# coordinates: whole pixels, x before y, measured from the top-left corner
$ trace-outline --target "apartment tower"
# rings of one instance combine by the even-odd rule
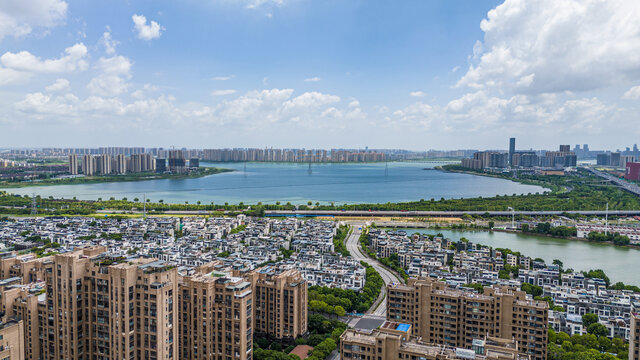
[[[629,356],[629,360],[640,360],[640,313],[631,313],[631,320],[629,338],[629,351],[628,349]]]
[[[77,175],[78,173],[78,157],[76,154],[73,154],[69,155],[69,173],[72,175]]]
[[[424,280],[410,279],[408,285],[400,284],[387,286],[387,319],[412,325],[414,334],[425,342],[461,348],[471,348],[475,339],[490,337],[513,339],[517,342],[521,353],[529,355],[536,360],[546,360],[548,307],[547,303],[527,299],[526,293],[505,287],[499,288],[485,288],[483,294],[448,288],[445,283],[428,279]]]
[[[259,335],[291,342],[296,338],[307,333],[307,282],[297,270],[287,270],[281,271],[268,266],[257,270],[247,275],[248,280],[252,283],[254,294],[254,325],[255,333]]]
[[[179,311],[179,337],[181,344],[179,358],[184,359],[202,360],[207,359],[233,359],[244,360],[252,358],[253,330],[252,305],[252,294],[251,283],[242,278],[231,276],[229,273],[209,270],[205,264],[197,270],[195,274],[191,276],[181,277],[179,287],[178,297]]]

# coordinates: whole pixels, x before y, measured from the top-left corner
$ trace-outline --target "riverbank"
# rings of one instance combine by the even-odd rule
[[[479,230],[452,230],[420,229],[404,229],[408,234],[419,233],[434,235],[441,233],[445,238],[457,241],[463,237],[474,243],[489,246],[495,249],[500,248],[507,248],[533,258],[540,258],[550,265],[556,258],[564,263],[564,268],[579,271],[587,271],[593,269],[602,269],[611,279],[613,283],[620,281],[626,284],[640,286],[640,277],[636,272],[628,270],[635,268],[640,257],[640,249],[628,247],[614,246],[605,243],[582,241],[575,241],[571,239],[542,236],[535,234]]]
[[[473,227],[462,227],[440,226],[431,225],[427,223],[423,224],[417,223],[409,223],[405,224],[401,223],[393,224],[395,223],[382,223],[380,224],[376,223],[376,227],[392,229],[424,229],[434,231],[448,230],[449,231],[484,232],[490,233],[491,232],[499,232],[519,235],[523,235],[543,237],[554,239],[578,241],[594,244],[608,245],[621,248],[628,248],[640,250],[640,246],[631,244],[627,245],[617,245],[610,242],[594,242],[584,238],[571,236],[565,237],[556,236],[549,234],[530,232],[525,232],[518,230],[501,229],[497,228],[490,229],[481,226]]]
[[[496,173],[491,173],[469,169],[463,169],[460,165],[448,164],[446,165],[433,167],[436,170],[446,172],[457,173],[503,179],[508,180],[527,185],[535,185],[550,189],[550,194],[562,194],[571,190],[567,187],[559,186],[543,181],[534,181]]]
[[[170,179],[179,179],[198,178],[221,173],[234,171],[236,170],[230,169],[211,167],[202,167],[195,171],[181,174],[167,174],[145,173],[118,175],[98,176],[48,179],[32,181],[10,182],[0,182],[0,189],[10,189],[30,187],[43,186],[68,185],[97,184],[102,183],[125,182],[131,182],[151,180]]]

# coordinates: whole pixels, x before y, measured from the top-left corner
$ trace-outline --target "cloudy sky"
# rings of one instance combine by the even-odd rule
[[[640,0],[442,0],[438,1],[304,0],[0,0],[0,147],[90,146],[283,147],[352,147],[425,149],[506,148],[508,136],[518,137],[518,148],[554,148],[560,143],[589,143],[592,148],[619,148],[640,142]]]

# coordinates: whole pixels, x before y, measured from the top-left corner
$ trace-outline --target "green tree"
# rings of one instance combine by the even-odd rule
[[[583,327],[587,328],[591,325],[598,322],[598,315],[591,313],[587,313],[582,316]]]
[[[609,333],[608,329],[603,325],[599,323],[593,323],[587,327],[587,331],[588,333],[596,336],[596,337],[607,336]]]

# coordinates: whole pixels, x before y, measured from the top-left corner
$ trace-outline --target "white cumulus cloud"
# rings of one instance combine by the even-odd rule
[[[413,91],[412,93],[411,91],[409,95],[412,97],[425,97],[427,94],[425,92],[421,91]]]
[[[102,96],[113,96],[121,94],[127,91],[129,85],[128,81],[131,77],[131,72],[132,62],[127,58],[119,55],[108,58],[100,58],[94,67],[100,73],[90,81],[87,87],[91,93]]]
[[[625,93],[623,97],[624,99],[628,99],[635,100],[640,99],[640,86],[635,86],[631,88],[626,92]]]
[[[476,89],[496,89],[500,91],[524,92],[531,94],[593,90],[608,86],[623,80],[640,78],[640,20],[640,1],[634,0],[605,1],[601,0],[539,0],[533,1],[508,0],[489,12],[487,18],[479,25],[485,34],[483,43],[478,43],[474,48],[473,63],[458,82],[458,86]]]
[[[0,41],[6,36],[20,37],[25,36],[33,32],[34,28],[42,27],[40,28],[48,29],[64,23],[66,17],[68,5],[65,1],[59,0],[4,0],[0,2]]]
[[[88,65],[84,59],[87,54],[87,48],[83,43],[78,43],[65,49],[65,54],[57,59],[49,59],[43,60],[39,58],[27,51],[21,51],[17,53],[7,52],[0,57],[0,63],[5,67],[12,70],[37,73],[49,73],[70,72],[78,70],[86,70]]]
[[[307,78],[303,80],[306,82],[317,82],[321,81],[321,78],[317,77],[313,77],[311,78]]]
[[[58,78],[54,83],[44,88],[48,92],[61,92],[69,89],[70,84],[68,80],[62,78]]]
[[[159,24],[155,21],[151,21],[147,25],[147,18],[143,15],[139,15],[135,14],[131,16],[134,23],[134,29],[136,30],[138,38],[147,41],[149,41],[160,37],[164,28]]]

